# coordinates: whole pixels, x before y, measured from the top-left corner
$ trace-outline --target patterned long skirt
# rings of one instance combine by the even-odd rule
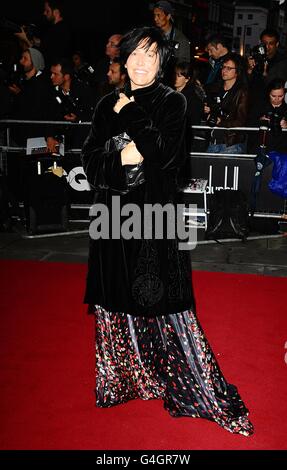
[[[121,313],[111,313],[99,306],[95,306],[96,332],[96,406],[101,407],[108,407],[126,402],[131,399],[140,398],[144,400],[153,399],[163,399],[165,409],[174,417],[184,416],[205,418],[214,421],[227,430],[233,433],[238,433],[248,436],[253,433],[253,427],[248,418],[248,412],[235,386],[227,383],[223,375],[195,314],[191,311],[152,318],[148,318]]]

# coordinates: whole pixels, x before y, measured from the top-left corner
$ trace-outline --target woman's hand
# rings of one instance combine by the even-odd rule
[[[261,116],[259,119],[259,121],[264,121],[262,122],[266,121],[270,122],[270,117],[269,117],[265,115]],[[266,125],[266,122],[265,123]]]
[[[282,129],[286,129],[287,127],[287,121],[284,117],[280,122],[280,125]]]
[[[138,151],[134,142],[135,141],[131,141],[121,152],[121,159],[122,165],[132,165],[140,163],[144,160],[142,156]]]
[[[120,93],[119,96],[119,98],[116,103],[113,109],[116,113],[119,113],[123,107],[127,105],[128,103],[133,102],[135,101],[133,96],[129,99],[124,93]]]

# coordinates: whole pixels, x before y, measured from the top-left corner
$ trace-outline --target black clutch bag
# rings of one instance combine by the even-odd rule
[[[144,173],[143,162],[140,163],[136,165],[125,165],[126,177],[126,183],[129,189],[133,189],[133,188],[138,186],[145,182],[145,177]]]
[[[144,169],[143,162],[133,165],[125,165],[124,167],[126,175],[126,180],[127,190],[121,192],[124,194],[137,187],[145,182]],[[121,151],[132,139],[128,136],[129,135],[125,132],[113,137],[106,142],[106,150],[110,151],[115,150]]]

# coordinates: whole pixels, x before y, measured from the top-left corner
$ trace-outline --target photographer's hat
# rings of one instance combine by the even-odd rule
[[[35,48],[31,47],[28,50],[30,54],[32,62],[37,72],[40,71],[44,70],[45,66],[45,63],[44,58],[41,52]]]
[[[171,4],[167,1],[163,0],[161,0],[156,3],[155,4],[153,8],[158,8],[162,10],[167,14],[170,14],[172,16],[174,13],[174,9]]]

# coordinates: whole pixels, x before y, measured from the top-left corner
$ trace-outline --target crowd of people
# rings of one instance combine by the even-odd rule
[[[230,153],[254,152],[255,146],[253,138],[248,145],[247,133],[217,130],[211,132],[191,131],[190,126],[203,124],[226,128],[250,126],[258,126],[261,118],[267,118],[276,130],[286,127],[285,96],[285,85],[287,74],[287,55],[280,47],[278,31],[266,28],[258,38],[262,47],[255,53],[242,57],[231,50],[225,39],[218,34],[211,34],[206,38],[205,49],[209,59],[205,67],[191,58],[189,41],[175,26],[173,6],[167,1],[159,1],[153,6],[153,24],[160,29],[170,46],[170,59],[163,78],[164,83],[184,94],[187,100],[187,150]],[[107,38],[105,53],[92,66],[79,49],[72,51],[72,34],[66,22],[61,0],[50,0],[43,3],[43,13],[50,26],[42,36],[35,25],[23,25],[20,31],[12,31],[19,57],[15,63],[15,55],[8,60],[6,70],[1,70],[0,90],[1,94],[1,118],[24,120],[81,122],[90,121],[97,102],[114,88],[123,88],[127,77],[119,56],[119,46],[123,33],[116,33]],[[19,126],[13,129],[12,142],[23,147],[27,138],[42,134],[46,137],[48,150],[54,151],[60,135],[65,134],[67,147],[81,148],[86,134],[81,130],[75,139],[69,129],[62,126],[55,129],[39,126]],[[274,94],[284,95],[280,102],[275,102],[270,96]],[[276,142],[270,137],[268,144],[272,150]]]
[[[189,40],[176,28],[174,9],[168,1],[160,0],[153,7],[153,24],[162,34],[169,46],[169,59],[161,77],[162,82],[185,96],[187,104],[186,123],[186,151],[235,154],[256,153],[262,134],[252,134],[242,131],[234,131],[232,127],[259,126],[262,121],[271,132],[265,133],[264,145],[270,150],[281,150],[286,148],[287,134],[280,131],[287,127],[287,117],[285,97],[285,84],[287,76],[287,55],[280,47],[278,31],[266,28],[258,38],[259,46],[243,57],[232,50],[224,38],[218,34],[210,34],[205,41],[206,60],[204,64],[191,57]],[[120,45],[124,32],[117,32],[107,37],[104,54],[93,65],[78,48],[72,49],[72,35],[65,18],[65,13],[61,0],[48,0],[43,3],[43,14],[49,24],[44,35],[33,25],[24,25],[17,29],[14,25],[8,24],[7,33],[14,45],[5,67],[1,68],[0,81],[1,109],[0,118],[7,119],[40,121],[38,125],[25,124],[11,126],[10,144],[24,148],[29,137],[45,137],[48,151],[52,153],[56,152],[64,138],[66,149],[80,149],[87,137],[88,126],[72,127],[69,123],[90,122],[98,102],[113,90],[124,90],[127,82],[127,75],[120,53]],[[210,130],[193,130],[192,125],[208,125]],[[187,163],[182,171],[188,178],[191,165]],[[42,121],[59,122],[63,124],[47,125]],[[2,129],[2,142],[5,134]]]
[[[225,39],[218,34],[211,34],[206,38],[205,49],[209,59],[204,68],[190,56],[190,42],[175,26],[173,6],[168,1],[159,1],[153,6],[153,24],[160,29],[170,46],[170,59],[163,78],[164,83],[184,94],[187,100],[187,150],[232,153],[253,152],[260,143],[252,138],[249,143],[247,133],[216,130],[211,132],[191,131],[190,126],[203,124],[226,128],[250,126],[258,126],[261,118],[269,119],[271,127],[277,124],[277,130],[286,127],[285,98],[285,82],[287,74],[287,55],[280,47],[278,31],[266,28],[258,38],[263,47],[263,53],[242,57],[231,50]],[[42,36],[35,25],[22,26],[20,31],[11,30],[16,47],[1,74],[1,118],[23,120],[79,122],[91,120],[97,102],[114,88],[123,88],[127,77],[119,56],[119,49],[122,33],[116,33],[107,38],[105,54],[92,66],[79,49],[72,51],[72,35],[66,20],[61,0],[50,0],[43,3],[43,14],[50,26]],[[50,127],[26,125],[12,129],[12,143],[25,147],[26,138],[43,134],[47,140],[47,149],[54,151],[59,142],[59,136],[64,134],[67,147],[81,148],[86,135],[84,129],[76,133],[67,127]],[[280,106],[270,99],[270,93],[278,89],[278,80],[282,81],[280,91],[284,96]],[[276,141],[270,137],[268,144],[272,151]]]

